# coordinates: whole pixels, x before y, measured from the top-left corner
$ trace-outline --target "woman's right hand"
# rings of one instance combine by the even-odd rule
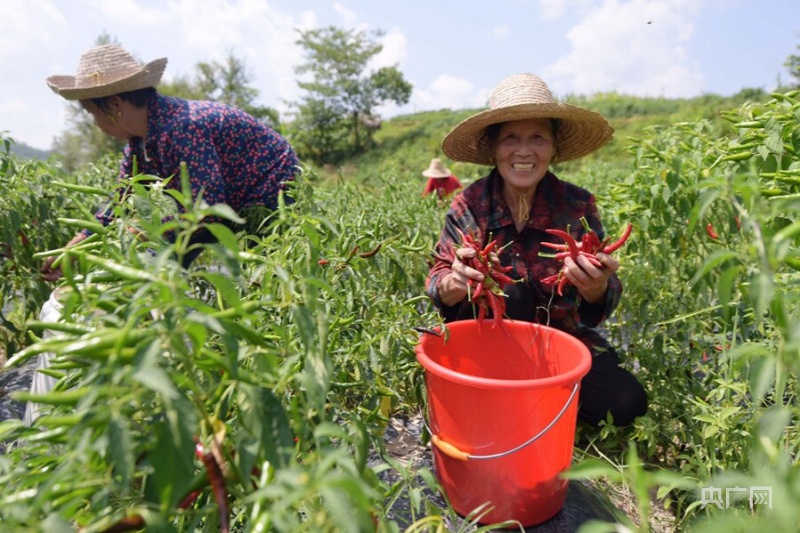
[[[56,255],[46,257],[40,269],[42,277],[45,281],[56,281],[62,277],[63,273],[61,267],[53,268],[53,264],[59,256]],[[65,248],[81,242],[88,237],[82,233],[79,233],[68,242],[65,246]]]
[[[443,305],[450,307],[458,303],[466,297],[468,290],[467,284],[470,279],[480,281],[484,279],[484,275],[477,270],[466,265],[464,262],[475,257],[477,252],[473,248],[463,247],[456,250],[456,256],[451,266],[451,272],[445,275],[440,281],[438,286],[439,292],[439,297]]]

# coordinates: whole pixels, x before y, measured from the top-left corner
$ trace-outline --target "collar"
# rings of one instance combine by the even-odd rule
[[[534,197],[530,216],[525,227],[538,229],[543,231],[552,226],[553,203],[552,199],[554,192],[558,187],[559,180],[555,175],[548,171],[537,186]],[[488,183],[490,203],[487,219],[487,229],[494,230],[507,226],[514,226],[514,221],[510,209],[502,193],[503,179],[495,167],[488,177]]]

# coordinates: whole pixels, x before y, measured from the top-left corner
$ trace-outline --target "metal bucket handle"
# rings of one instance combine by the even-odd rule
[[[483,460],[500,458],[518,451],[533,443],[541,437],[558,422],[568,408],[579,389],[579,382],[576,382],[571,393],[564,406],[552,421],[538,433],[528,440],[512,449],[498,453],[486,455],[474,455],[463,451],[454,445],[443,440],[431,431],[431,442],[443,453],[448,456],[455,459],[464,461],[471,460]]]

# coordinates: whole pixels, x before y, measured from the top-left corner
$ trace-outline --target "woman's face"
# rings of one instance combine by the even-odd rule
[[[113,113],[110,114],[101,109],[90,100],[81,100],[81,104],[85,110],[91,114],[97,127],[106,134],[121,140],[128,140],[131,136],[121,127]]]
[[[497,139],[494,144],[493,151],[497,168],[505,182],[520,190],[528,191],[536,187],[546,173],[555,150],[555,142],[550,119],[527,119],[507,122],[501,125]]]

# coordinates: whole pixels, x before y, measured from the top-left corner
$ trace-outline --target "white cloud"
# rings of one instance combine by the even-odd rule
[[[507,24],[502,26],[496,27],[492,29],[491,34],[494,39],[500,41],[507,41],[510,35],[510,28]]]
[[[571,13],[582,12],[588,9],[594,4],[596,0],[539,0],[539,7],[542,14],[543,23],[560,19],[566,14]]]
[[[592,10],[568,32],[567,37],[572,47],[569,53],[543,70],[543,76],[556,94],[563,93],[569,88],[571,92],[589,94],[600,91],[616,91],[622,93],[652,96],[678,97],[695,95],[703,91],[704,79],[698,65],[689,58],[686,48],[694,30],[690,18],[693,4],[686,0],[634,0],[624,3],[617,0],[604,0],[602,5]]]
[[[334,2],[333,6],[336,13],[340,15],[346,27],[355,27],[358,21],[358,16],[354,11],[350,10],[340,2]]]
[[[381,51],[372,58],[369,65],[369,69],[378,69],[384,67],[388,67],[402,64],[408,56],[408,41],[406,35],[397,28],[394,28],[377,40],[383,47]]]
[[[123,23],[127,26],[131,26],[143,29],[154,28],[165,22],[166,18],[167,10],[156,7],[144,5],[140,2],[136,0],[87,0],[87,7],[100,15],[101,19]]]
[[[0,131],[10,131],[12,138],[42,149],[49,147],[63,117],[63,101],[52,93],[45,83],[49,69],[63,66],[62,59],[59,54],[64,42],[71,39],[73,33],[66,19],[53,1],[30,2],[26,0],[4,0],[1,10],[3,14],[3,29],[0,33],[0,67],[4,73],[0,89]],[[65,72],[74,71],[78,58],[73,58]],[[29,65],[36,65],[42,68],[32,69]],[[49,73],[58,72],[50,69]]]
[[[432,81],[428,87],[420,87],[412,81],[414,88],[409,104],[401,107],[393,105],[384,106],[377,111],[387,116],[424,110],[449,109],[477,108],[487,106],[489,89],[478,89],[468,80],[447,74],[442,74]]]

